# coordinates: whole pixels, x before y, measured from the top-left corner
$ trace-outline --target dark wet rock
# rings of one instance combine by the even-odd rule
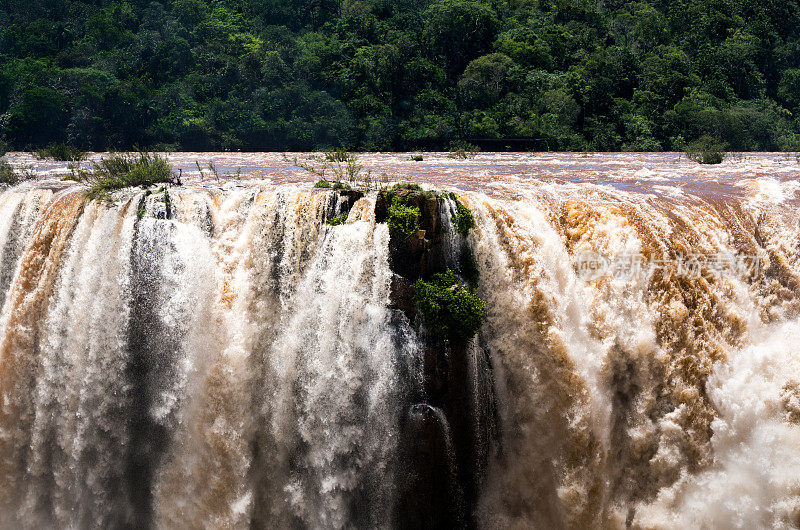
[[[455,468],[454,454],[448,422],[442,410],[425,403],[417,403],[408,410],[404,427],[403,454],[403,478],[397,515],[398,527],[410,529],[459,529],[467,527],[464,517],[463,497]]]
[[[414,290],[412,282],[401,276],[395,274],[392,278],[390,286],[390,309],[396,309],[402,311],[409,320],[414,321],[416,311],[414,299]]]
[[[355,202],[360,199],[364,196],[364,192],[357,190],[336,190],[342,202],[347,204],[347,210],[351,209]]]
[[[338,189],[331,192],[338,196],[338,200],[332,200],[328,201],[326,215],[326,219],[330,219],[344,213],[349,212],[357,201],[364,196],[364,192],[357,190]]]

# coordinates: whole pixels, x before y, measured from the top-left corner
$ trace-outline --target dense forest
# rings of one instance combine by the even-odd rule
[[[54,141],[94,150],[139,147],[188,150],[302,150],[328,148],[371,150],[440,149],[466,143],[493,150],[678,150],[701,135],[710,134],[737,150],[800,150],[800,12],[798,0],[590,0],[3,0],[0,10],[0,140],[16,149],[31,149]]]

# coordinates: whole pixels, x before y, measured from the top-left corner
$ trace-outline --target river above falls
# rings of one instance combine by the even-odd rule
[[[455,159],[448,153],[421,153],[422,161],[411,160],[412,153],[362,153],[357,155],[362,175],[369,174],[374,182],[415,181],[438,187],[482,192],[491,196],[508,197],[536,188],[571,186],[583,183],[601,187],[607,191],[621,191],[669,200],[688,197],[749,199],[767,203],[793,202],[800,200],[800,163],[795,153],[730,153],[720,165],[700,165],[682,153],[662,152],[658,153],[479,153],[469,159]],[[316,181],[319,176],[298,166],[297,162],[322,168],[312,153],[178,152],[165,154],[175,171],[181,173],[183,183],[204,186],[218,186],[233,182],[237,185],[247,186],[265,182],[275,184]],[[15,166],[31,168],[40,180],[60,179],[69,173],[67,163],[36,159],[32,154],[16,152],[6,155]],[[87,168],[104,153],[93,153],[81,164]]]

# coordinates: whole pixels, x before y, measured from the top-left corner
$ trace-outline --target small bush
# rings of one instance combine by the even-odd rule
[[[45,147],[35,151],[35,157],[41,160],[46,159],[52,159],[60,161],[80,161],[86,157],[86,152],[72,146],[66,144],[56,143],[51,143]]]
[[[5,142],[1,140],[0,141],[0,157],[4,156],[10,149],[10,146]]]
[[[180,150],[180,144],[174,143],[165,143],[161,142],[159,143],[155,143],[150,146],[153,152],[165,152],[172,153]]]
[[[346,162],[356,161],[358,156],[349,152],[345,149],[339,149],[328,151],[324,153],[325,160],[331,162],[348,163]]]
[[[93,169],[77,172],[77,180],[86,183],[89,187],[87,194],[89,198],[94,199],[110,200],[114,191],[128,187],[133,187],[137,186],[146,187],[156,184],[172,184],[176,183],[166,158],[155,154],[143,152],[133,154],[115,153],[94,164]]]
[[[401,189],[417,191],[423,191],[423,188],[419,184],[407,182],[398,183],[391,187],[391,190],[401,190]]]
[[[445,273],[435,274],[431,281],[417,280],[414,285],[415,289],[415,299],[426,327],[435,336],[446,339],[459,344],[466,344],[478,331],[486,318],[486,308],[484,302],[474,292],[461,282],[457,274],[449,268]]]
[[[327,224],[331,226],[336,226],[344,224],[349,216],[349,212],[345,212],[337,216],[331,218],[327,220]]]
[[[16,184],[21,180],[19,175],[10,163],[9,163],[4,159],[0,159],[0,185],[12,185]]]
[[[420,211],[418,207],[404,205],[401,200],[392,199],[388,209],[387,223],[391,234],[396,237],[407,239],[417,232],[419,224]]]
[[[208,161],[206,168],[204,168],[200,165],[199,161],[195,160],[195,165],[201,178],[202,178],[209,174],[216,180],[219,181],[223,177],[231,177],[237,180],[241,179],[241,167],[238,167],[235,172],[226,171],[224,172],[220,172],[212,161]]]
[[[475,145],[465,142],[456,141],[451,143],[448,148],[449,153],[447,157],[455,159],[469,159],[474,158],[480,149]]]
[[[688,157],[702,164],[717,164],[721,163],[725,155],[726,144],[717,139],[707,135],[703,135],[697,140],[688,144],[686,148],[686,153]]]
[[[334,181],[320,180],[315,183],[313,187],[318,188],[338,190],[350,190],[352,189],[350,185],[344,182]]]
[[[34,178],[35,175],[30,166],[20,168],[16,168],[9,163],[5,158],[0,158],[0,185],[14,185],[26,180]]]
[[[456,226],[457,230],[463,237],[467,237],[469,230],[475,227],[475,221],[471,210],[459,202],[456,202]]]
[[[411,161],[423,161],[423,156],[421,155],[412,155],[410,158]]]
[[[359,156],[344,150],[328,151],[320,155],[311,155],[302,160],[297,157],[291,159],[284,153],[283,158],[294,165],[319,177],[323,181],[339,182],[346,181],[356,186],[371,188],[373,184],[370,170],[363,171],[363,166],[359,161]]]

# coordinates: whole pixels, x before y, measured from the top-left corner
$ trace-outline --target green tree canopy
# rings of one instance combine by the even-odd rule
[[[684,144],[710,134],[733,149],[800,150],[800,1],[746,2],[739,0],[624,1],[540,0],[533,2],[494,2],[469,0],[5,0],[0,6],[0,140],[17,149],[33,149],[56,141],[95,150],[155,146],[191,150],[243,149],[264,150],[315,149],[330,147],[383,150],[441,149],[458,141],[495,149],[510,137],[517,149],[680,150]]]

